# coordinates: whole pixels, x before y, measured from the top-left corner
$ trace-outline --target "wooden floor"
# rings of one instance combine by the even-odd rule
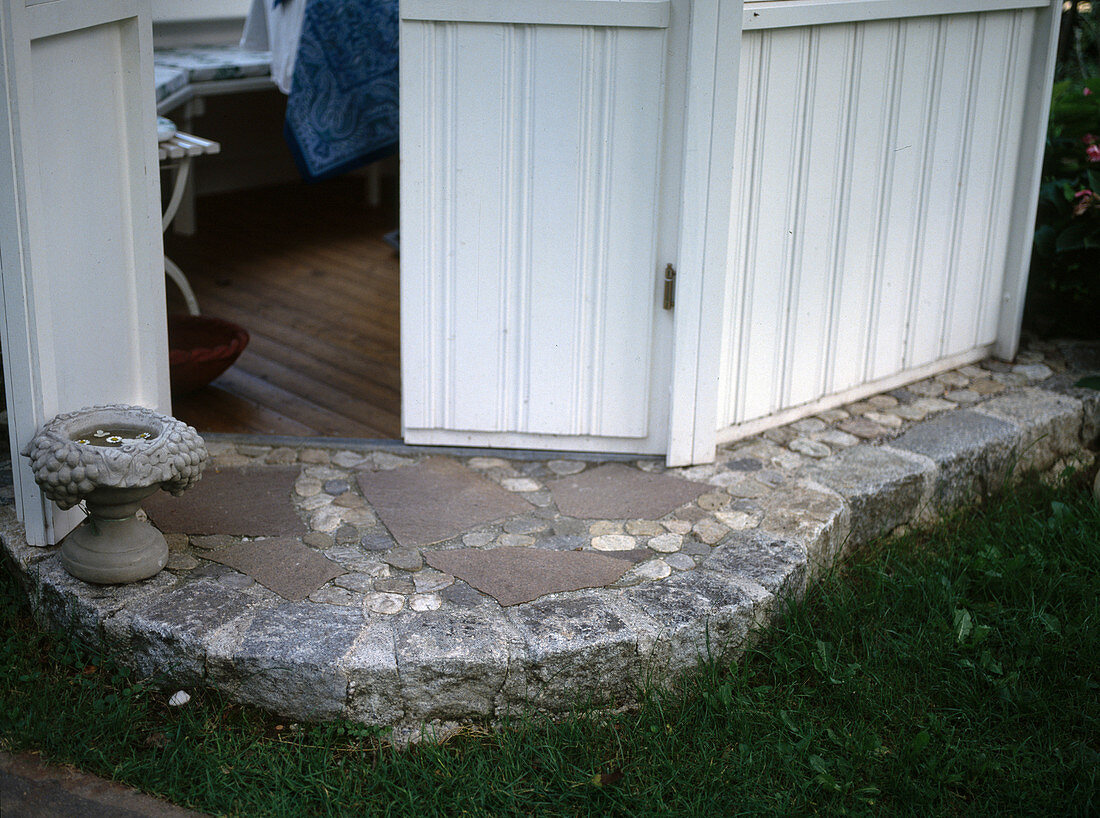
[[[345,178],[317,185],[297,185],[200,198],[197,211],[198,230],[194,237],[165,236],[166,252],[189,277],[203,313],[236,322],[250,332],[250,344],[236,364],[211,385],[173,403],[173,414],[205,432],[372,438],[400,438],[398,256],[381,238],[397,224],[395,196],[386,196],[382,207],[374,209],[365,206],[361,179]],[[169,280],[169,311],[183,311],[183,302]]]

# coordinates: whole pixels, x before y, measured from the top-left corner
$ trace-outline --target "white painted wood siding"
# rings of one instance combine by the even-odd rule
[[[668,362],[655,352],[658,321],[666,331],[671,320],[660,314],[657,257],[667,3],[603,2],[488,4],[490,23],[466,20],[480,5],[408,2],[402,4],[402,354],[405,439],[410,442],[663,450],[667,389],[654,389],[655,371]],[[550,11],[560,16],[549,24],[527,25],[526,20],[544,21]],[[446,19],[461,10],[463,21]]]
[[[1010,242],[1012,200],[1016,187],[1033,38],[1042,12],[1028,9],[745,31],[742,41],[733,188],[720,372],[718,427],[724,429],[939,362],[978,356],[997,339],[999,309]],[[754,6],[746,3],[746,30]]]
[[[3,352],[18,509],[30,543],[55,542],[84,516],[78,511],[60,512],[41,496],[20,450],[54,415],[92,405],[124,402],[169,412],[168,359],[152,63],[151,28],[148,3],[140,0],[58,0],[34,4],[3,0],[0,9],[3,84],[0,88],[0,267],[3,281]]]

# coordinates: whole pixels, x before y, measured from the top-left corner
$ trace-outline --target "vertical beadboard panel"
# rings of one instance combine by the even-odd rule
[[[847,172],[847,198],[836,223],[844,235],[832,277],[838,291],[833,309],[836,316],[829,376],[820,394],[853,387],[865,381],[871,339],[878,332],[883,320],[880,295],[884,270],[885,231],[892,209],[903,204],[895,201],[890,189],[895,157],[894,126],[898,105],[897,83],[900,64],[901,24],[891,21],[852,27],[855,40],[849,127],[850,154]]]
[[[742,41],[741,92],[733,185],[737,194],[730,221],[729,265],[721,362],[719,428],[759,418],[974,349],[993,342],[1009,229],[1008,181],[1015,178],[1029,51],[1035,16],[1029,9],[746,32]]]
[[[1010,44],[1003,50],[984,48],[982,72],[987,91],[979,91],[981,107],[975,117],[976,123],[993,123],[996,132],[977,135],[970,184],[977,191],[983,190],[994,201],[1000,202],[1011,198],[1014,190],[1013,181],[1020,173],[1015,134],[1022,133],[1024,113],[1023,106],[1015,103],[1027,94],[1028,72],[1026,63],[1015,56],[1027,50],[1035,36],[1036,16],[1025,12],[988,19],[987,29],[993,43],[999,40]],[[980,237],[980,246],[968,245],[967,250],[974,255],[972,263],[985,271],[979,305],[978,343],[983,343],[997,338],[999,302],[1004,282],[1004,269],[1011,225],[1011,213],[1008,207],[992,211],[991,218],[975,217],[967,235]]]
[[[416,298],[422,308],[404,307],[412,320],[404,322],[405,428],[469,432],[643,438],[649,433],[654,310],[655,250],[665,32],[661,29],[431,22],[407,23],[403,48],[414,49],[419,75],[402,83],[419,98],[403,97],[403,112],[415,108],[408,131],[417,130],[424,155],[405,160],[426,182],[405,192],[403,230],[423,230],[424,256],[414,250],[403,257],[403,304]]]
[[[742,46],[741,90],[755,83],[758,97],[756,109],[743,119],[739,133],[756,137],[742,154],[750,157],[752,198],[741,200],[745,209],[745,235],[739,238],[751,249],[755,264],[741,272],[746,277],[741,315],[742,344],[739,371],[728,383],[745,383],[739,410],[752,417],[768,414],[774,409],[782,384],[782,366],[785,354],[785,332],[791,294],[790,271],[796,248],[790,238],[798,211],[798,191],[805,179],[801,172],[805,135],[800,127],[804,106],[805,60],[810,38],[808,29],[787,29],[754,34]],[[745,69],[752,52],[758,52],[757,76],[749,75]],[[734,190],[745,190],[745,175],[734,181]]]

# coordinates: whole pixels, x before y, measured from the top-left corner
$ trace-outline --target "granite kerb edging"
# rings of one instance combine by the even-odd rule
[[[1013,468],[1048,469],[1080,452],[1087,431],[1097,427],[1100,404],[1038,388],[1025,388],[916,423],[891,441],[856,446],[804,466],[764,500],[757,528],[729,532],[697,569],[636,586],[555,594],[505,609],[488,599],[457,609],[379,616],[333,605],[287,603],[273,606],[265,589],[236,590],[200,580],[178,588],[167,572],[128,586],[89,586],[63,572],[56,550],[27,547],[10,505],[4,509],[0,537],[22,573],[40,622],[67,628],[88,643],[123,653],[142,673],[165,673],[172,685],[209,684],[238,699],[302,720],[343,716],[360,722],[408,726],[469,719],[493,720],[527,706],[558,713],[586,700],[607,706],[631,701],[642,683],[661,682],[707,655],[723,660],[735,659],[753,633],[772,620],[782,600],[803,593],[808,582],[853,547],[903,525],[926,520],[1002,483]]]

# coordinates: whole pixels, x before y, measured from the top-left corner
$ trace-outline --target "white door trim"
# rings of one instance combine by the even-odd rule
[[[671,395],[670,432],[666,458],[669,465],[710,462],[716,453],[718,382],[723,293],[728,269],[727,250],[732,184],[733,153],[741,38],[742,0],[709,0],[693,3],[688,72],[684,152]]]
[[[1017,175],[1012,193],[1011,230],[1005,263],[1005,270],[994,354],[1005,361],[1014,359],[1018,349],[1030,264],[1039,189],[1046,144],[1046,137],[1061,16],[1062,0],[1050,0],[1048,9],[1037,10],[1036,31],[1032,42]]]
[[[24,0],[0,0],[0,266],[3,294],[0,317],[17,511],[32,545],[55,542],[83,517],[79,512],[60,512],[43,498],[20,451],[50,417],[96,403],[127,402],[170,411],[156,136],[149,0],[63,0],[27,5]],[[35,84],[51,82],[50,77],[70,77],[103,94],[103,119],[88,123],[86,115],[55,116],[74,92]],[[78,48],[104,62],[109,77],[80,76],[79,59],[66,60],[67,51]],[[88,310],[72,309],[81,287],[92,291]],[[66,243],[81,224],[89,227],[71,253]],[[72,163],[48,162],[43,156],[67,156],[71,148]],[[108,238],[92,235],[96,224],[110,227]],[[87,110],[102,98],[73,99]],[[80,247],[91,245],[103,251],[88,255]],[[36,58],[34,43],[41,40],[44,51]],[[36,78],[35,65],[49,69]],[[81,42],[82,30],[92,39]]]

